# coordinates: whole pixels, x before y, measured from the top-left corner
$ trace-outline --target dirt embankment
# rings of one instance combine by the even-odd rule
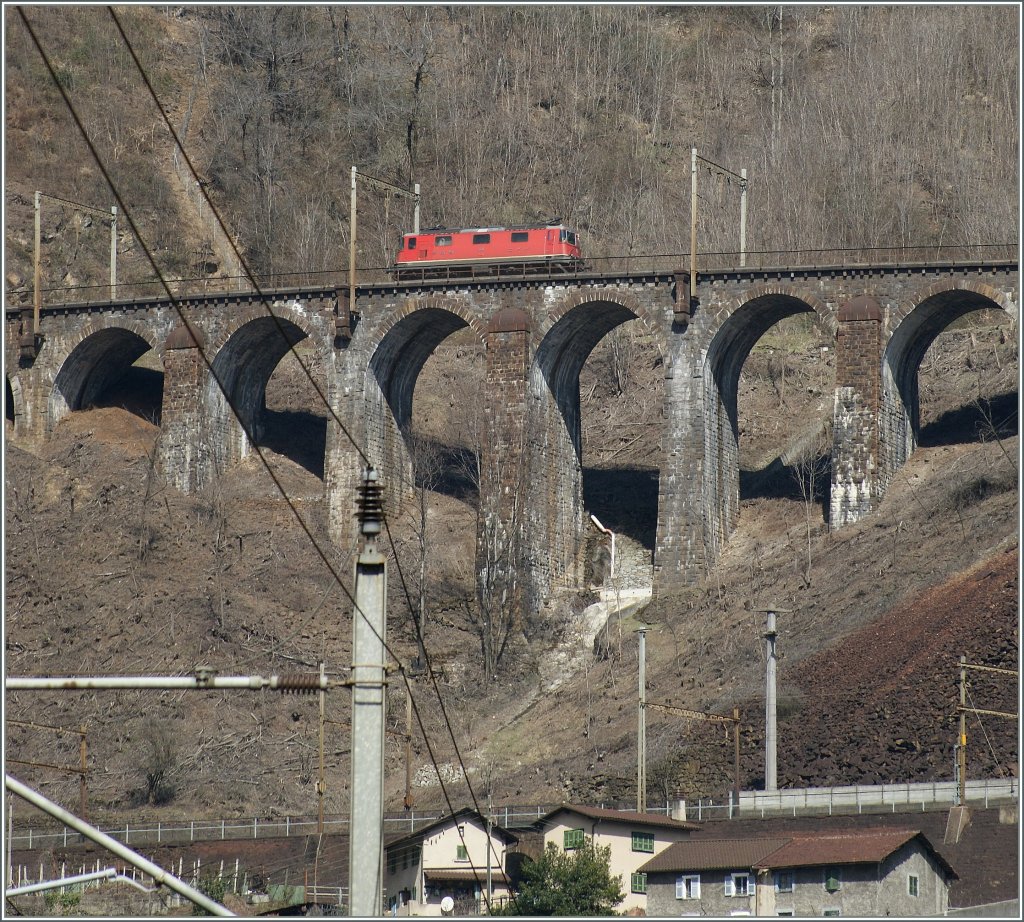
[[[745,786],[757,786],[763,770],[763,625],[757,610],[770,603],[792,611],[780,617],[780,782],[789,785],[951,778],[959,661],[1017,668],[1017,415],[989,422],[1015,392],[1015,346],[994,329],[925,362],[922,444],[873,515],[846,530],[828,531],[819,505],[802,503],[787,470],[760,463],[786,449],[767,421],[812,411],[831,372],[828,354],[810,340],[773,367],[767,355],[752,354],[741,397],[747,467],[763,473],[756,489],[743,485],[740,525],[713,571],[697,587],[659,599],[646,610],[648,699],[716,713],[743,708],[742,768]],[[37,455],[8,443],[6,451],[6,663],[9,674],[183,674],[204,663],[226,674],[314,671],[322,658],[331,673],[344,674],[350,662],[350,608],[260,465],[251,456],[198,496],[184,497],[162,484],[152,463],[158,429],[138,415],[110,406],[68,416]],[[566,798],[629,803],[636,795],[636,620],[618,622],[560,679],[557,696],[541,694],[537,663],[571,641],[578,599],[554,606],[543,631],[515,636],[497,682],[481,677],[480,641],[472,618],[474,513],[468,496],[433,493],[428,498],[431,582],[426,636],[437,680],[417,680],[413,770],[417,805],[442,803],[433,758],[460,806],[471,797],[460,777],[464,763],[478,798],[489,776],[496,803],[553,802]],[[319,724],[316,697],[126,692],[7,696],[8,715],[54,726],[87,726],[93,815],[315,814]],[[596,492],[625,526],[634,552],[653,543],[652,504],[644,458],[654,457],[660,369],[653,355],[630,366],[637,378],[618,394],[601,368],[582,380],[584,427],[605,432],[606,464],[584,460],[588,471],[606,475]],[[679,790],[689,797],[720,796],[731,786],[732,746],[719,727],[650,714],[648,721],[648,786],[652,803]],[[267,393],[280,451],[267,454],[317,539],[325,539],[321,474],[314,458],[324,432],[308,389],[284,366]],[[1013,722],[985,717],[969,725],[971,776],[1013,771],[1018,758]],[[348,809],[347,698],[328,699],[326,811]],[[27,761],[75,765],[78,744],[8,724],[8,751]],[[389,802],[399,809],[404,792],[404,691],[391,688],[387,764]],[[416,655],[408,603],[395,569],[388,641],[406,661]],[[69,805],[78,799],[76,778],[19,765],[22,778]],[[415,519],[402,515],[392,524],[407,584],[415,598]],[[1004,683],[973,674],[971,699],[981,709],[1014,710]],[[444,364],[426,371],[416,409],[443,408]],[[988,374],[989,415],[969,409],[980,374]]]

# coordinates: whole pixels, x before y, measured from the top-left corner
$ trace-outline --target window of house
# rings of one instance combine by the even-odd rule
[[[908,892],[910,896],[915,897],[919,896],[919,877],[916,875],[908,875]]]
[[[725,887],[725,896],[730,897],[737,896],[735,897],[749,896],[753,890],[753,886],[750,878],[750,874],[745,872],[734,872],[726,876],[724,883]]]
[[[565,830],[564,835],[564,847],[566,850],[584,847],[584,831],[582,828],[574,829]]]
[[[793,892],[794,886],[794,875],[792,871],[777,871],[774,876],[775,888],[776,892],[783,892],[788,893]]]
[[[781,910],[777,911],[777,916],[784,916],[791,917],[794,915],[794,911],[791,909],[787,909],[785,910]]]
[[[838,917],[841,916],[841,911],[837,908],[829,908],[823,910],[823,916],[829,917],[830,916]]]
[[[632,832],[632,850],[634,851],[654,853],[654,837],[653,833],[635,832]]]
[[[828,892],[835,892],[841,889],[841,873],[839,867],[831,866],[827,866],[824,874],[825,888]]]
[[[490,243],[491,238],[489,233],[479,233],[473,235],[472,240],[473,244],[485,244]]]
[[[452,246],[452,237],[448,235],[435,236],[434,245],[437,247],[448,246]]]
[[[529,233],[524,231],[520,232],[513,231],[511,235],[511,241],[514,243],[520,243],[527,242],[529,238]]]
[[[647,894],[647,877],[646,873],[631,873],[631,893]]]
[[[468,861],[468,854],[467,847],[464,845],[460,844],[456,846],[456,861]]]
[[[676,881],[676,899],[700,899],[700,875],[680,875]]]

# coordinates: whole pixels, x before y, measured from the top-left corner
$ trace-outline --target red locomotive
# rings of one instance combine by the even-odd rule
[[[572,270],[582,266],[578,234],[556,220],[544,226],[489,227],[463,229],[431,228],[416,234],[405,234],[392,271],[397,279],[460,276],[495,275],[506,271],[521,272],[547,272]]]

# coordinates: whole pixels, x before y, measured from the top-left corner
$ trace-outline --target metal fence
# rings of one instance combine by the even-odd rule
[[[305,816],[286,818],[237,818],[233,819],[129,823],[116,827],[104,826],[101,831],[129,846],[178,845],[202,841],[261,839],[288,836],[314,835],[318,833],[318,818]],[[50,826],[15,828],[10,840],[12,848],[16,850],[72,846],[86,841],[83,836],[65,827],[54,824]],[[414,811],[386,814],[384,818],[384,834],[398,834],[413,832],[438,820],[443,814],[438,811]],[[509,806],[492,812],[492,821],[506,827],[527,827],[554,807],[553,806]],[[323,832],[327,834],[347,833],[349,824],[348,815],[325,816]]]
[[[923,810],[930,806],[950,806],[956,804],[958,797],[958,784],[954,781],[919,783],[900,783],[866,786],[846,786],[784,790],[769,793],[758,791],[740,793],[739,808],[740,815],[792,813],[850,813],[889,807],[896,813],[899,807],[910,809],[920,806]],[[965,788],[965,802],[987,807],[991,804],[1019,800],[1019,778],[996,779],[967,780]]]
[[[1017,260],[1017,244],[844,248],[773,251],[735,252],[697,253],[697,275],[762,270],[815,270],[852,267],[902,267],[936,264],[952,266]],[[433,281],[503,281],[539,277],[585,277],[625,274],[667,274],[690,271],[690,253],[642,254],[589,257],[576,264],[563,265],[553,272],[541,274],[519,267],[454,267],[437,269]],[[265,292],[304,288],[319,289],[348,288],[348,269],[223,277],[171,279],[165,282],[175,298],[198,297],[213,294],[235,294],[259,290]],[[109,283],[69,288],[52,288],[42,291],[44,305],[107,302],[112,297]],[[116,300],[166,299],[165,284],[156,280],[119,280]],[[369,267],[356,270],[357,285],[375,285],[417,280],[395,278],[392,267]],[[19,295],[26,306],[31,304],[30,292],[19,292],[9,297],[9,307],[14,307]]]
[[[953,781],[845,786],[741,792],[738,805],[732,800],[700,799],[686,802],[687,819],[699,822],[712,819],[748,818],[754,816],[875,812],[886,809],[895,812],[951,806],[957,801],[957,784]],[[200,841],[257,839],[317,834],[319,825],[316,817],[287,817],[279,818],[224,819],[175,822],[152,822],[103,828],[105,833],[129,846],[178,845]],[[75,845],[84,841],[84,837],[59,825],[15,828],[9,843],[16,850]],[[1019,778],[969,780],[966,785],[966,802],[986,806],[1019,800]],[[511,829],[528,827],[559,805],[510,805],[492,811],[492,822]],[[443,817],[440,811],[412,811],[384,815],[384,834],[412,833]],[[347,833],[349,822],[347,814],[324,817],[324,834]],[[667,815],[672,812],[671,804],[647,807],[650,814]],[[612,808],[633,809],[622,805],[601,804]]]

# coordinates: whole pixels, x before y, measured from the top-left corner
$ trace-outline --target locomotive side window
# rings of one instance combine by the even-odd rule
[[[411,250],[415,249],[416,241],[416,237],[409,237],[408,240],[407,248]]]
[[[452,238],[449,234],[435,237],[434,245],[438,247],[445,246],[452,246]]]
[[[474,234],[472,240],[472,244],[485,244],[489,243],[491,238],[489,233],[481,233],[477,234]]]
[[[524,231],[525,232],[512,232],[511,237],[511,241],[514,243],[518,243],[527,242],[529,238],[529,233]]]

